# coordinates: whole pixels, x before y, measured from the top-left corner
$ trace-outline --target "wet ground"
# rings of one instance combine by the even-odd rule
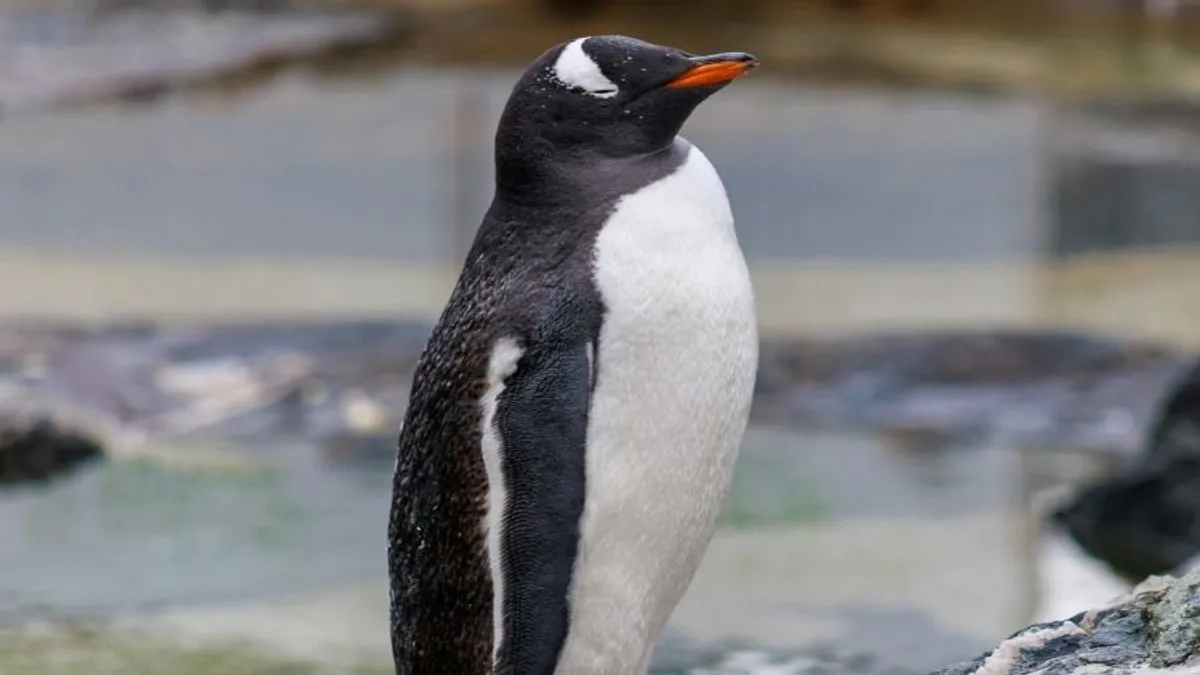
[[[297,74],[231,101],[214,94],[177,98],[135,110],[106,106],[15,117],[0,124],[0,289],[0,309],[8,314],[90,318],[122,316],[381,316],[430,320],[445,297],[465,232],[455,230],[456,213],[472,225],[486,198],[488,131],[512,74],[402,68],[372,83],[314,85]],[[688,133],[722,170],[737,211],[741,238],[754,270],[764,328],[771,335],[835,336],[844,332],[916,327],[1045,326],[1086,329],[1192,347],[1200,345],[1194,254],[1124,254],[1108,259],[1051,261],[1038,208],[1040,111],[1035,101],[779,87],[750,80],[716,98],[697,115]],[[335,662],[342,672],[377,672],[386,652],[382,543],[389,462],[328,462],[322,449],[292,443],[226,448],[203,440],[96,467],[50,489],[0,494],[0,617],[23,632],[0,636],[0,670],[58,675],[87,662],[94,672],[161,672],[166,661],[183,673],[306,673],[312,662]],[[759,426],[749,435],[732,502],[695,585],[674,619],[660,664],[703,662],[706,652],[690,643],[754,642],[783,650],[830,641],[880,654],[889,662],[922,669],[969,657],[1049,605],[1063,612],[1098,602],[1112,587],[1075,594],[1079,556],[1056,546],[1029,553],[1019,467],[1013,448],[987,445],[939,453],[853,434],[773,431]],[[468,128],[466,182],[453,180],[452,103],[469,90],[486,103]],[[98,615],[106,620],[68,633],[28,633],[31,619],[71,624]],[[249,639],[258,646],[227,647],[231,638]]]

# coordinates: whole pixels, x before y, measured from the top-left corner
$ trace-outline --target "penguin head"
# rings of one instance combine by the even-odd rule
[[[669,147],[691,113],[702,101],[759,64],[753,55],[738,52],[699,56],[672,47],[662,46],[623,36],[594,36],[579,38],[553,47],[536,59],[516,83],[499,124],[497,139],[498,153],[507,150],[541,154],[622,157],[652,153]]]

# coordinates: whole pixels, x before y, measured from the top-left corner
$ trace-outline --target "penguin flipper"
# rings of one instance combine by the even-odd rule
[[[579,539],[579,526],[584,509],[587,426],[591,399],[591,360],[586,342],[569,345],[557,341],[528,344],[516,370],[507,380],[497,403],[495,425],[501,439],[505,497],[504,529],[501,537],[503,624],[498,673],[552,673],[566,638],[570,613],[568,595]]]

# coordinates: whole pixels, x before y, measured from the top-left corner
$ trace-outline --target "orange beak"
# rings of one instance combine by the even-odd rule
[[[725,58],[715,57],[711,60],[700,63],[666,83],[667,88],[689,88],[725,84],[743,75],[758,66],[758,62],[753,56],[739,54],[737,58]]]

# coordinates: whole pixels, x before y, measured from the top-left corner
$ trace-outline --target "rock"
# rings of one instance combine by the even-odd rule
[[[1032,625],[1012,635],[993,649],[971,661],[936,671],[933,675],[1128,675],[1160,673],[1200,673],[1200,569],[1183,578],[1151,577],[1125,597],[1109,605],[1084,612],[1065,620]]]
[[[431,326],[421,323],[370,321],[291,321],[256,324],[169,326],[0,325],[0,412],[14,401],[34,401],[48,410],[59,406],[92,411],[113,425],[160,436],[195,430],[233,438],[272,436],[329,437],[349,433],[394,433],[402,416],[410,377]],[[1137,448],[1156,401],[1185,361],[1176,353],[1152,344],[1107,340],[1085,335],[1030,331],[933,332],[871,335],[847,339],[771,340],[764,342],[753,415],[757,422],[797,426],[830,426],[954,440],[1033,439],[1065,445],[1105,442]]]
[[[101,431],[100,436],[120,455],[124,439],[163,438],[192,434],[243,442],[291,438],[315,441],[347,435],[395,434],[403,414],[411,372],[430,327],[399,322],[310,322],[172,327],[27,325],[0,327],[0,414],[12,410],[89,423],[72,425]],[[29,376],[23,364],[30,353],[42,355],[36,377]]]
[[[1116,474],[1086,486],[1050,514],[1051,521],[1063,529],[1091,555],[1105,562],[1119,575],[1134,583],[1149,576],[1173,573],[1200,554],[1200,529],[1194,525],[1200,521],[1200,365],[1200,361],[1186,370],[1174,383],[1158,407],[1146,437],[1144,453],[1129,466]]]
[[[764,341],[754,411],[757,421],[781,424],[827,426],[936,436],[952,444],[1018,444],[1115,450],[1134,455],[1141,449],[1143,430],[1160,395],[1187,362],[1175,352],[1150,343],[1113,341],[1085,334],[1038,331],[1004,330],[996,331],[925,331],[918,333],[869,335],[838,340]]]
[[[35,483],[45,483],[57,477],[68,474],[103,457],[104,451],[99,442],[91,436],[43,418],[26,421],[12,421],[0,426],[0,486]]]

